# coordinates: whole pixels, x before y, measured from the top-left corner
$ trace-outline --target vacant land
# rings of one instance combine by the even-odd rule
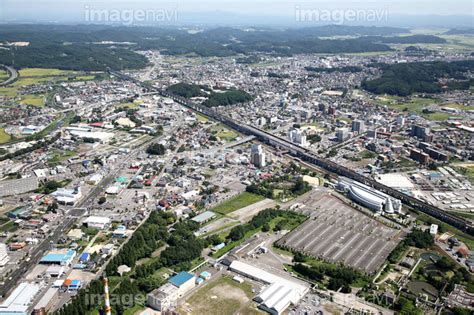
[[[261,313],[251,303],[251,299],[253,298],[252,287],[249,283],[245,282],[241,284],[231,279],[230,277],[223,276],[218,279],[205,284],[186,301],[180,309],[180,314],[207,314],[214,315],[243,313],[245,310],[245,314],[257,314]]]
[[[234,211],[266,199],[263,197],[252,193],[244,192],[237,196],[226,201],[212,209],[211,210],[218,213],[225,215]]]

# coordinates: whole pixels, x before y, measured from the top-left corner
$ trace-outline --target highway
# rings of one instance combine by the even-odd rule
[[[371,178],[365,176],[325,158],[318,156],[309,150],[294,144],[285,139],[279,137],[260,129],[237,121],[231,118],[221,114],[211,108],[198,104],[191,103],[186,99],[179,96],[173,95],[165,91],[146,84],[134,78],[115,71],[108,70],[109,73],[123,80],[127,80],[133,82],[138,85],[151,92],[156,92],[165,97],[171,98],[176,102],[193,110],[210,117],[242,133],[249,135],[253,135],[261,141],[280,149],[286,149],[290,151],[292,155],[297,157],[304,161],[320,167],[338,175],[347,177],[368,185],[393,197],[399,199],[405,204],[417,210],[434,217],[459,229],[471,235],[474,235],[474,226],[470,221],[454,216],[437,207],[428,204],[422,201],[378,182]]]
[[[4,82],[0,82],[0,86],[4,86],[9,84],[13,82],[17,79],[18,75],[18,73],[14,68],[4,65],[0,65],[0,68],[4,68],[10,75],[10,77],[6,80]]]

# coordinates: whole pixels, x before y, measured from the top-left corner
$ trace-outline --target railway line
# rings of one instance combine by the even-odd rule
[[[471,235],[474,235],[474,225],[469,221],[455,216],[437,207],[428,204],[420,200],[378,182],[371,178],[365,176],[325,158],[318,156],[309,150],[294,144],[287,140],[255,127],[239,122],[212,109],[199,104],[192,103],[182,97],[168,93],[168,92],[144,83],[134,78],[115,71],[109,70],[109,73],[123,80],[127,80],[143,87],[146,92],[155,92],[195,111],[210,117],[244,134],[255,136],[258,140],[280,149],[287,149],[293,156],[338,175],[347,177],[372,187],[402,201],[406,205],[451,225]]]

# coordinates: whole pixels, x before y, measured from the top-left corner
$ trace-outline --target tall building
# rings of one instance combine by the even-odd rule
[[[377,140],[377,129],[370,129],[372,130],[368,130],[367,135],[367,137],[372,139]]]
[[[6,265],[8,263],[9,259],[7,251],[7,246],[5,244],[1,243],[0,244],[0,267],[2,267]]]
[[[359,133],[359,134],[363,131],[364,127],[364,123],[362,121],[358,120],[353,120],[352,123],[352,131],[355,132]]]
[[[251,147],[251,163],[257,167],[264,167],[266,164],[265,157],[265,153],[262,146],[258,144],[253,144]]]
[[[338,143],[339,142],[343,142],[349,139],[349,132],[348,128],[338,128],[336,131],[336,135]]]
[[[401,115],[399,117],[398,115],[396,122],[397,126],[401,128],[404,127],[405,123],[405,117]]]
[[[267,123],[267,121],[265,117],[261,117],[259,118],[258,118],[256,122],[257,126],[262,127],[266,125]]]
[[[411,149],[410,152],[410,158],[422,164],[427,164],[429,161],[429,155],[419,150],[413,149]]]
[[[423,140],[428,134],[429,136],[429,128],[427,127],[422,126],[418,125],[413,125],[411,129],[411,135],[412,137],[416,137]]]
[[[308,146],[308,141],[307,143],[306,135],[298,129],[294,129],[289,132],[289,139],[291,142],[301,146],[304,147]]]

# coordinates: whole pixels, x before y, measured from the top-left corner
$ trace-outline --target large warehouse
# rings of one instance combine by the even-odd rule
[[[256,267],[236,260],[231,263],[229,267],[230,270],[249,278],[268,284],[269,286],[264,289],[254,300],[259,303],[259,308],[260,308],[272,314],[282,314],[285,309],[291,304],[296,305],[308,291],[308,287],[295,281],[278,276]]]
[[[41,288],[40,284],[30,283],[20,283],[13,291],[9,296],[0,306],[0,314],[11,315],[13,314],[18,315],[23,315],[30,314],[29,309],[31,305]]]
[[[385,213],[392,214],[401,212],[401,201],[379,191],[371,187],[350,179],[344,177],[340,177],[338,185],[338,190],[346,192],[351,199],[375,211],[380,212],[384,211]]]

